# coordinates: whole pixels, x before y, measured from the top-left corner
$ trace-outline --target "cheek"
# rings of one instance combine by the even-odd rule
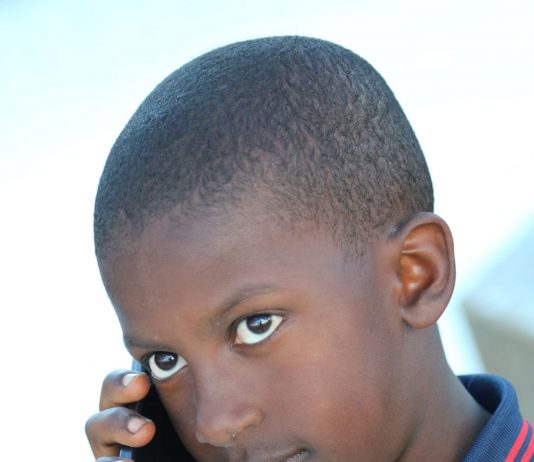
[[[177,377],[167,382],[156,383],[157,389],[166,410],[176,430],[181,435],[183,442],[187,439],[189,434],[194,434],[194,419],[195,415],[193,403],[189,396],[189,380],[182,380],[188,376],[184,374],[186,377]]]
[[[373,454],[387,438],[388,422],[394,420],[390,414],[395,407],[397,365],[392,351],[394,340],[384,328],[380,329],[366,317],[360,314],[353,316],[332,316],[330,320],[322,322],[320,330],[310,328],[306,335],[300,336],[300,341],[287,351],[287,362],[279,369],[277,379],[271,382],[272,391],[278,398],[273,405],[280,417],[284,416],[287,428],[318,449],[322,448],[321,454],[337,452],[340,460],[349,460],[355,452]]]

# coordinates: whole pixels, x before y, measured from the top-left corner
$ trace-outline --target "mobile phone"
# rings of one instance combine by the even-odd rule
[[[195,462],[191,455],[186,450],[176,433],[154,386],[152,385],[148,394],[144,399],[130,406],[134,410],[144,416],[153,420],[156,426],[156,433],[152,441],[146,446],[139,448],[121,447],[119,457],[130,458],[137,462]],[[132,370],[139,372],[147,372],[140,363],[134,360],[132,366]]]

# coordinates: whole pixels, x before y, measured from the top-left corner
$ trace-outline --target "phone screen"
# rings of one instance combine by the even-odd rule
[[[123,447],[120,451],[120,457],[130,458],[138,462],[194,462],[193,458],[187,451],[179,439],[161,402],[154,386],[151,386],[149,393],[142,401],[136,403],[131,407],[138,413],[153,420],[156,426],[156,433],[154,438],[147,446],[140,448],[135,448]],[[132,368],[133,370],[146,372],[138,362],[134,361]]]

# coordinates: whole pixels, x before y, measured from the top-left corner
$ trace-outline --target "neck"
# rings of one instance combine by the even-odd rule
[[[441,369],[435,376],[436,380],[430,381],[426,393],[425,400],[427,405],[421,414],[417,427],[411,436],[411,440],[403,454],[399,457],[398,462],[414,462],[428,459],[428,455],[432,454],[432,460],[443,462],[455,462],[461,460],[468,451],[490,418],[490,414],[478,404],[451,370],[443,356]]]

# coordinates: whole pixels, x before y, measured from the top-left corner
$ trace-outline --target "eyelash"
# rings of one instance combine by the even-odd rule
[[[282,315],[268,312],[262,312],[255,314],[250,314],[235,321],[231,326],[229,334],[229,342],[232,343],[232,347],[253,347],[261,344],[275,334],[285,319]],[[163,351],[157,351],[146,355],[143,359],[143,364],[148,371],[152,379],[156,381],[164,381],[172,377],[185,368],[188,364],[184,358],[176,353]],[[175,357],[176,364],[167,370],[162,368],[157,365],[157,355]],[[250,344],[245,341],[237,342],[239,335],[252,337],[256,336],[260,338],[250,340]],[[258,333],[253,331],[253,328],[259,326],[259,330],[265,329],[265,331]],[[157,366],[160,370],[159,377],[155,370]],[[257,322],[256,326],[251,325],[254,320]],[[172,370],[180,365],[176,371]],[[243,330],[248,329],[248,333]]]

